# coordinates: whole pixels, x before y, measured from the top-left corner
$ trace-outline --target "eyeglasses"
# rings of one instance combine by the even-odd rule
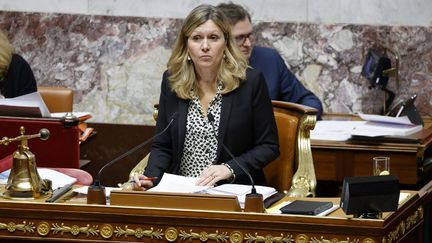
[[[237,44],[238,45],[243,45],[245,43],[246,39],[250,39],[248,40],[251,41],[253,40],[253,34],[251,31],[250,33],[241,35],[234,37],[235,41]]]

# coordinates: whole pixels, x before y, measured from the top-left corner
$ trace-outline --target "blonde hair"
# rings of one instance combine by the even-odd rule
[[[185,19],[175,43],[172,53],[167,65],[171,89],[176,93],[178,97],[185,99],[191,99],[193,95],[199,96],[199,90],[196,78],[194,66],[193,62],[187,60],[188,54],[187,48],[188,38],[193,31],[199,26],[209,20],[211,20],[220,28],[224,35],[226,44],[224,52],[224,57],[219,68],[217,76],[217,80],[221,82],[223,87],[220,93],[225,94],[235,90],[246,76],[246,70],[248,66],[247,61],[234,42],[230,32],[231,28],[227,19],[220,9],[210,5],[200,5],[192,10],[190,14]]]
[[[4,32],[0,30],[0,80],[4,79],[7,73],[12,57],[13,52],[14,52],[13,48]]]

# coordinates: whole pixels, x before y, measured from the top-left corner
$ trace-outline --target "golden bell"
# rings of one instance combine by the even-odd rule
[[[40,133],[35,135],[24,135],[24,127],[20,128],[21,135],[13,139],[5,138],[2,139],[2,144],[8,145],[10,142],[17,141],[21,142],[17,149],[13,155],[13,164],[7,181],[6,190],[2,195],[4,198],[13,199],[25,199],[23,200],[32,199],[36,199],[49,196],[51,192],[51,181],[47,180],[42,180],[39,174],[38,174],[35,160],[35,156],[29,149],[27,143],[30,138],[41,137],[41,139],[47,139],[49,135],[49,131],[45,129],[41,129]]]

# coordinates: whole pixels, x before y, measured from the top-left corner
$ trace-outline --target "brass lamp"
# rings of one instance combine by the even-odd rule
[[[50,180],[42,180],[37,171],[35,159],[35,155],[29,150],[28,143],[28,139],[39,138],[45,140],[49,138],[49,130],[42,128],[38,134],[28,135],[24,135],[25,131],[25,127],[20,127],[20,133],[21,135],[14,138],[3,137],[0,143],[6,146],[12,142],[19,141],[18,149],[13,154],[13,164],[8,179],[5,192],[1,193],[2,197],[7,199],[20,200],[36,199],[41,198],[48,197],[52,192]]]

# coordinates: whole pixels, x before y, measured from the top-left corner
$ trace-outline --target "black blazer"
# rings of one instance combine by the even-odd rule
[[[265,81],[261,73],[248,68],[246,80],[242,81],[237,89],[227,94],[223,95],[218,135],[219,143],[217,150],[217,164],[226,163],[233,168],[235,175],[234,183],[243,184],[250,184],[249,178],[220,146],[220,140],[225,144],[244,168],[248,170],[257,185],[267,185],[262,168],[270,162],[278,157],[279,150],[277,130],[271,102]],[[178,113],[174,121],[166,132],[154,140],[151,151],[149,161],[144,174],[148,176],[155,176],[161,178],[164,172],[177,174],[182,156],[186,130],[187,113],[190,100],[181,99],[170,89],[167,71],[163,76],[159,106],[159,113],[156,126],[156,133],[161,132],[168,124],[172,118],[174,113]]]
[[[0,93],[6,98],[12,98],[23,95],[38,91],[35,78],[29,64],[18,54],[13,54],[12,59],[7,72],[4,79],[0,81]]]

